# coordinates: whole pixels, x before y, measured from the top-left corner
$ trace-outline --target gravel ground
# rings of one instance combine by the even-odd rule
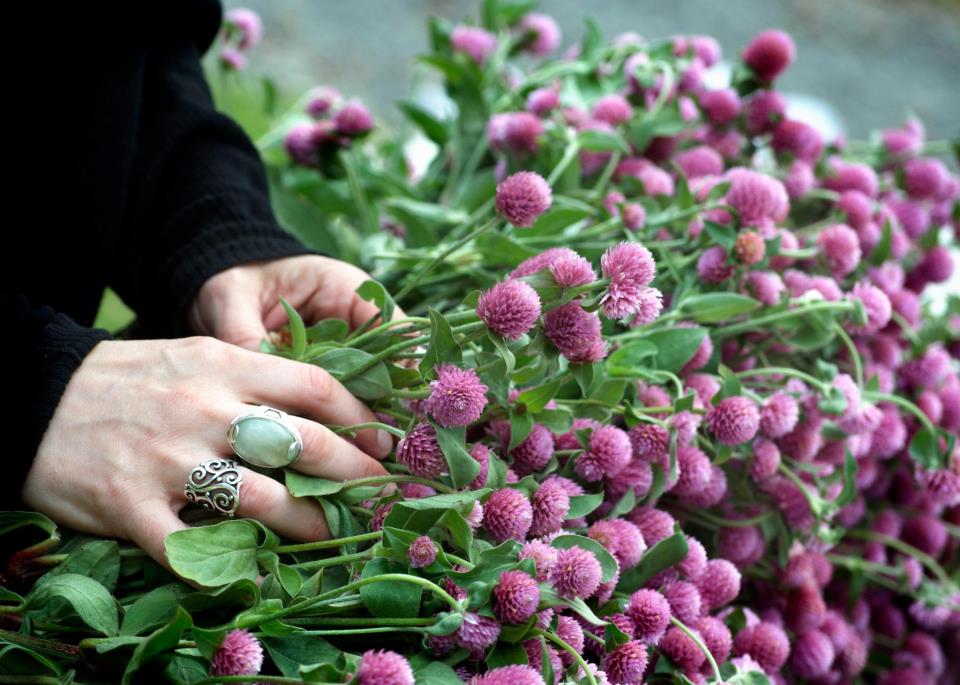
[[[705,33],[718,37],[728,56],[734,56],[755,33],[774,26],[791,32],[798,44],[798,61],[782,79],[781,88],[792,93],[803,93],[830,104],[841,127],[852,138],[864,138],[871,129],[899,124],[910,110],[924,119],[931,139],[960,136],[960,2],[954,0],[700,0],[542,0],[542,10],[555,16],[563,29],[566,45],[580,37],[584,15],[594,15],[608,37],[630,30],[652,39],[679,33]],[[413,56],[426,48],[425,17],[436,14],[453,19],[474,16],[480,3],[473,0],[318,0],[296,3],[278,0],[227,0],[227,6],[245,5],[259,11],[264,18],[266,39],[252,56],[253,68],[274,76],[283,86],[299,90],[320,83],[329,83],[368,102],[379,116],[395,121],[399,120],[391,104],[406,93],[414,70]]]

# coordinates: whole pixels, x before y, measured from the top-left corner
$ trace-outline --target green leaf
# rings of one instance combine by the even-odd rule
[[[343,660],[342,652],[321,637],[296,633],[280,637],[262,637],[261,641],[276,666],[283,676],[296,678],[300,676],[300,667],[323,663],[341,664]]]
[[[78,574],[67,573],[63,574],[43,576],[26,597],[26,609],[31,611],[45,608],[54,597],[67,602],[85,624],[96,631],[108,636],[116,635],[118,631],[118,620],[116,603],[108,590],[100,582]]]
[[[464,222],[470,217],[465,211],[448,207],[438,204],[423,202],[403,197],[391,197],[384,200],[384,205],[391,209],[398,209],[421,220],[443,224],[459,224]]]
[[[572,225],[584,220],[592,213],[590,209],[579,207],[554,207],[540,217],[529,229],[525,229],[520,240],[528,238],[550,236],[559,234]]]
[[[638,367],[643,366],[642,361],[657,356],[658,348],[653,342],[645,340],[634,340],[628,342],[608,356],[606,363],[608,371],[613,375],[633,375]]]
[[[292,341],[291,350],[292,356],[296,359],[302,359],[306,348],[306,342],[307,338],[305,325],[300,315],[282,296],[280,300],[289,320],[290,330]]]
[[[736,232],[729,226],[724,225],[709,221],[704,222],[705,232],[714,243],[722,247],[729,253],[732,249],[736,241]]]
[[[508,447],[508,451],[516,448],[528,437],[534,426],[534,420],[529,414],[523,413],[519,413],[515,408],[511,408],[509,419],[511,433]]]
[[[563,376],[558,376],[552,380],[538,387],[526,390],[520,393],[516,401],[525,405],[528,411],[535,414],[543,411],[547,403],[555,397],[557,392],[565,380]]]
[[[679,328],[675,327],[653,331],[642,336],[638,339],[652,344],[657,347],[657,353],[654,359],[657,368],[674,373],[678,372],[692,357],[696,352],[707,333],[705,328]]]
[[[190,592],[185,586],[179,583],[173,583],[156,588],[138,598],[133,604],[126,608],[120,630],[120,635],[132,636],[139,635],[165,624],[171,620],[176,613],[181,598]]]
[[[91,540],[70,553],[64,561],[49,572],[48,576],[53,576],[72,573],[86,576],[100,583],[110,591],[115,590],[120,570],[120,559],[119,546],[115,540]]]
[[[580,131],[577,135],[578,142],[581,149],[592,152],[620,152],[629,155],[630,149],[623,137],[614,131],[608,131],[596,129],[586,129]]]
[[[689,551],[686,539],[683,533],[677,532],[657,543],[646,552],[637,566],[623,574],[618,585],[618,591],[627,593],[631,593],[643,586],[648,580],[667,568],[671,567],[683,560]]]
[[[344,381],[344,386],[357,398],[370,400],[388,397],[392,389],[390,376],[383,362],[378,362],[359,375]],[[362,366],[366,366],[374,357],[370,354],[361,350],[350,348],[343,348],[331,350],[310,361],[328,371],[333,377],[338,379]]]
[[[886,220],[884,223],[882,234],[880,239],[871,252],[868,259],[869,263],[874,266],[878,266],[889,259],[892,241],[892,233],[890,221]]]
[[[284,474],[286,487],[293,497],[322,497],[336,494],[344,488],[344,483],[306,475],[294,470],[285,470]]]
[[[442,148],[448,140],[450,135],[449,125],[435,117],[422,107],[411,100],[402,100],[396,103],[399,110],[432,141]]]
[[[182,577],[203,586],[214,587],[228,584],[241,579],[255,579],[259,572],[256,558],[259,545],[260,528],[249,520],[228,520],[215,525],[189,528],[170,534],[165,540],[166,554],[172,570]]]
[[[0,511],[0,537],[15,530],[26,527],[35,527],[41,530],[46,536],[45,542],[54,542],[60,540],[56,524],[44,515],[36,512],[14,511]]]
[[[364,586],[359,589],[361,600],[366,608],[374,616],[380,618],[410,618],[418,616],[421,599],[421,586],[411,583],[390,580],[379,582]],[[392,563],[385,559],[375,557],[363,567],[360,578],[368,578],[379,575],[393,573],[406,573],[406,568]]]
[[[459,677],[453,669],[442,661],[432,661],[414,672],[415,683],[418,685],[462,685],[463,681]]]
[[[636,493],[634,488],[630,487],[627,491],[614,506],[605,518],[611,519],[618,518],[625,515],[634,509],[636,505]]]
[[[566,549],[577,546],[594,554],[599,561],[602,571],[602,582],[609,582],[617,573],[618,565],[614,557],[598,542],[590,538],[577,535],[563,534],[553,539],[550,544],[553,548]]]
[[[162,655],[171,655],[177,647],[184,632],[192,626],[192,619],[182,608],[178,608],[177,612],[170,622],[153,633],[145,640],[138,645],[126,667],[121,684],[126,685],[131,685],[136,682],[143,682],[138,678],[134,678],[141,668]]]
[[[730,292],[711,292],[685,298],[681,304],[680,310],[700,323],[716,323],[757,309],[761,306],[760,302],[748,296]]]
[[[461,349],[454,336],[451,325],[443,315],[431,307],[428,307],[428,315],[430,319],[431,327],[430,340],[425,354],[419,366],[420,373],[426,379],[435,378],[435,368],[442,363],[460,364],[462,357]]]
[[[367,280],[359,286],[356,290],[357,295],[362,299],[374,303],[380,311],[382,322],[386,323],[392,320],[395,308],[395,304],[392,297],[383,285],[377,281],[373,280]]]
[[[480,471],[480,464],[467,451],[465,447],[465,427],[451,428],[445,428],[437,424],[433,424],[436,430],[438,444],[446,459],[452,481],[455,487],[460,488],[465,487],[476,478]]]
[[[843,470],[843,486],[841,491],[834,502],[837,507],[843,507],[853,501],[856,496],[857,491],[856,484],[857,462],[848,448],[846,447]]]
[[[308,342],[329,342],[333,341],[340,342],[344,340],[349,332],[348,324],[342,319],[331,318],[319,321],[306,329]]]
[[[925,469],[932,470],[943,468],[944,464],[944,460],[939,447],[938,437],[935,433],[924,427],[917,431],[910,443],[908,449],[910,457],[919,465]]]
[[[615,648],[630,641],[630,636],[620,630],[614,623],[611,622],[606,625],[605,629],[604,640],[605,650],[609,652]]]
[[[571,496],[569,499],[570,503],[570,508],[566,518],[571,519],[584,517],[591,513],[602,504],[604,496],[602,491],[597,493]]]
[[[715,405],[725,398],[742,394],[742,386],[740,381],[736,374],[723,364],[719,365],[718,372],[721,377],[723,382],[720,390],[713,399],[713,404]]]

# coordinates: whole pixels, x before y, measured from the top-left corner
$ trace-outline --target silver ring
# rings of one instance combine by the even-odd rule
[[[188,502],[199,506],[208,511],[213,511],[232,518],[238,509],[243,476],[235,461],[221,459],[214,459],[200,463],[190,473],[184,487],[184,493]]]
[[[238,416],[230,424],[227,435],[229,445],[236,455],[248,463],[265,468],[279,468],[288,466],[298,459],[303,449],[303,440],[300,432],[285,412],[266,406],[261,406],[248,413]]]

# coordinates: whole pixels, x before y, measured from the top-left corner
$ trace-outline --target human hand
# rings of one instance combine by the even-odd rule
[[[132,540],[160,563],[164,563],[164,536],[186,526],[176,514],[186,503],[183,487],[191,470],[201,462],[230,454],[225,434],[232,419],[263,403],[287,411],[303,437],[303,453],[292,467],[307,474],[340,481],[388,474],[374,457],[383,458],[393,445],[389,435],[374,430],[359,431],[356,447],[316,421],[347,426],[376,420],[370,410],[319,367],[249,351],[206,336],[176,340],[148,341],[104,341],[95,346],[71,378],[40,445],[22,492],[25,503],[60,523],[83,532]],[[282,535],[306,542],[330,536],[321,508],[313,500],[293,498],[279,481],[241,467],[244,476],[237,515],[255,518]]]
[[[256,350],[269,331],[276,330],[288,319],[280,301],[281,295],[309,324],[326,318],[341,318],[353,329],[377,315],[379,309],[372,303],[361,299],[355,291],[369,276],[358,268],[341,261],[314,255],[306,255],[238,266],[216,274],[203,285],[189,310],[189,323],[195,333],[212,336],[224,341],[250,349]],[[398,310],[395,316],[404,316]]]

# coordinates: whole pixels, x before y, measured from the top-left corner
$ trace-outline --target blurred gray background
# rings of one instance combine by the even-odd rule
[[[746,42],[761,29],[774,27],[788,30],[798,45],[798,61],[781,80],[780,87],[792,93],[804,93],[834,108],[833,121],[851,138],[864,138],[871,129],[899,125],[911,110],[926,123],[930,140],[960,136],[960,0],[543,0],[540,10],[556,17],[564,32],[564,47],[582,35],[582,17],[594,15],[608,38],[630,30],[652,40],[680,33],[707,33],[721,41],[726,59],[735,59]],[[434,13],[455,20],[478,15],[479,2],[472,0],[226,0],[227,7],[247,6],[262,14],[266,39],[251,55],[252,71],[273,75],[285,90],[295,92],[324,82],[367,102],[378,116],[394,122],[400,120],[391,103],[406,94],[414,69],[414,56],[426,49],[425,19]]]

